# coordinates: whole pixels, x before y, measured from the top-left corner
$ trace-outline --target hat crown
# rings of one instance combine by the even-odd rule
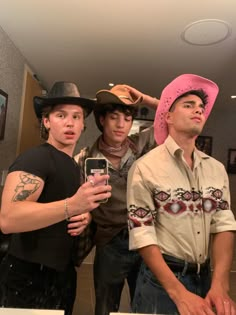
[[[93,109],[95,101],[90,99],[80,97],[79,89],[75,83],[68,82],[62,81],[58,81],[54,83],[51,89],[47,95],[42,97],[40,96],[35,96],[33,99],[36,116],[40,119],[42,118],[42,113],[44,108],[48,106],[53,106],[59,104],[69,104],[78,105],[83,108],[85,113],[85,118],[89,115]]]
[[[132,104],[133,103],[137,100],[134,100],[130,92],[127,88],[122,85],[118,85],[114,86],[114,87],[110,89],[110,92],[114,94],[125,102],[125,100],[129,100]]]
[[[47,95],[48,98],[53,98],[70,97],[80,97],[80,94],[77,86],[76,85],[76,84],[69,82],[58,81],[57,83],[56,81]]]
[[[130,105],[135,106],[137,106],[141,104],[142,100],[142,96],[136,97],[131,92],[125,85],[119,84],[120,85],[116,85],[109,90],[101,90],[96,93],[97,103],[97,104],[101,105],[108,104],[118,104],[130,106]]]

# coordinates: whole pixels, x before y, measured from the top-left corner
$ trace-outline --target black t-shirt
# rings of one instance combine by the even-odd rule
[[[32,148],[20,155],[10,167],[8,172],[19,171],[23,171],[38,176],[44,180],[44,188],[37,202],[44,203],[61,200],[70,197],[76,192],[80,185],[80,168],[76,162],[71,157],[47,143]],[[58,270],[64,270],[72,259],[75,238],[71,237],[67,232],[68,221],[63,221],[45,228],[29,232],[13,234],[9,252],[17,257],[27,261],[39,263]]]

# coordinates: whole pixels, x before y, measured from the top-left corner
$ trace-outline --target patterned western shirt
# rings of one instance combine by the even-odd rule
[[[129,172],[128,181],[127,202],[130,237],[130,249],[138,249],[153,244],[158,245],[162,253],[170,255],[190,262],[203,263],[209,255],[210,234],[226,231],[236,230],[236,223],[230,207],[230,198],[228,176],[222,163],[196,149],[194,151],[194,166],[192,171],[183,158],[183,151],[169,135],[164,144],[157,147],[135,162]]]

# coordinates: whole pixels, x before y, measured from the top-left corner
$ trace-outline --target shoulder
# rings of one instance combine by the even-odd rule
[[[22,171],[27,172],[40,177],[44,177],[41,170],[47,168],[48,168],[49,164],[50,156],[50,148],[44,144],[39,146],[30,148],[18,156],[16,159],[9,168],[9,172],[18,171]]]
[[[44,144],[39,146],[33,147],[27,150],[22,153],[16,158],[15,162],[20,161],[26,161],[30,159],[35,158],[37,161],[39,157],[39,156],[48,155],[49,153],[49,147],[48,147]]]
[[[201,160],[203,164],[204,165],[210,167],[215,168],[219,170],[220,169],[225,169],[225,167],[223,163],[213,157],[206,154],[198,150],[197,149],[197,153],[201,159]]]
[[[163,154],[164,147],[162,145],[157,147],[156,147],[145,154],[138,159],[133,163],[132,167],[133,171],[135,168],[136,170],[138,169],[141,171],[146,170],[150,170],[151,173],[153,170],[153,166],[158,164],[161,161]]]

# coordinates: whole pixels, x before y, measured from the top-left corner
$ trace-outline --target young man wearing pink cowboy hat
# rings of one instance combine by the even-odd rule
[[[80,168],[72,157],[74,149],[84,127],[84,118],[92,111],[94,104],[92,100],[81,98],[76,84],[67,82],[56,82],[46,97],[34,97],[34,111],[41,122],[42,134],[47,141],[41,145],[30,149],[20,155],[10,167],[2,195],[1,216],[1,228],[4,233],[12,233],[9,250],[0,265],[0,306],[14,308],[57,309],[65,310],[65,315],[71,315],[76,292],[76,275],[73,258],[76,254],[75,249],[77,240],[76,236],[82,232],[90,221],[88,213],[99,205],[99,200],[110,197],[111,187],[103,185],[95,186],[97,182],[108,179],[109,175],[104,175],[81,185]]]
[[[163,90],[155,118],[154,127],[155,139],[159,146],[134,163],[130,171],[128,179],[128,200],[130,249],[139,251],[144,260],[138,277],[135,295],[133,302],[133,311],[139,313],[160,314],[203,315],[213,315],[215,310],[217,314],[236,314],[235,304],[229,296],[229,272],[232,260],[234,237],[236,223],[230,207],[230,201],[228,179],[224,166],[213,158],[197,150],[195,146],[195,139],[201,132],[215,102],[218,92],[218,87],[214,82],[199,76],[191,74],[185,74],[176,78]],[[210,248],[212,253],[212,264],[213,270],[212,281],[209,258]]]
[[[151,107],[156,108],[158,100],[142,93],[126,85],[116,85],[110,90],[103,90],[96,92],[97,102],[94,109],[94,113],[97,126],[102,133],[87,154],[93,157],[105,157],[109,162],[109,171],[110,177],[109,182],[112,187],[112,195],[106,203],[101,203],[96,212],[92,216],[97,228],[95,237],[96,251],[94,265],[94,279],[96,302],[95,311],[95,315],[108,315],[112,312],[118,312],[121,295],[125,280],[127,280],[129,288],[131,299],[132,300],[134,293],[138,271],[140,266],[141,259],[138,253],[129,251],[128,244],[127,210],[126,203],[127,177],[128,171],[134,161],[150,149],[155,146],[155,141],[153,131],[153,127],[135,135],[128,136],[138,107],[142,103]]]

